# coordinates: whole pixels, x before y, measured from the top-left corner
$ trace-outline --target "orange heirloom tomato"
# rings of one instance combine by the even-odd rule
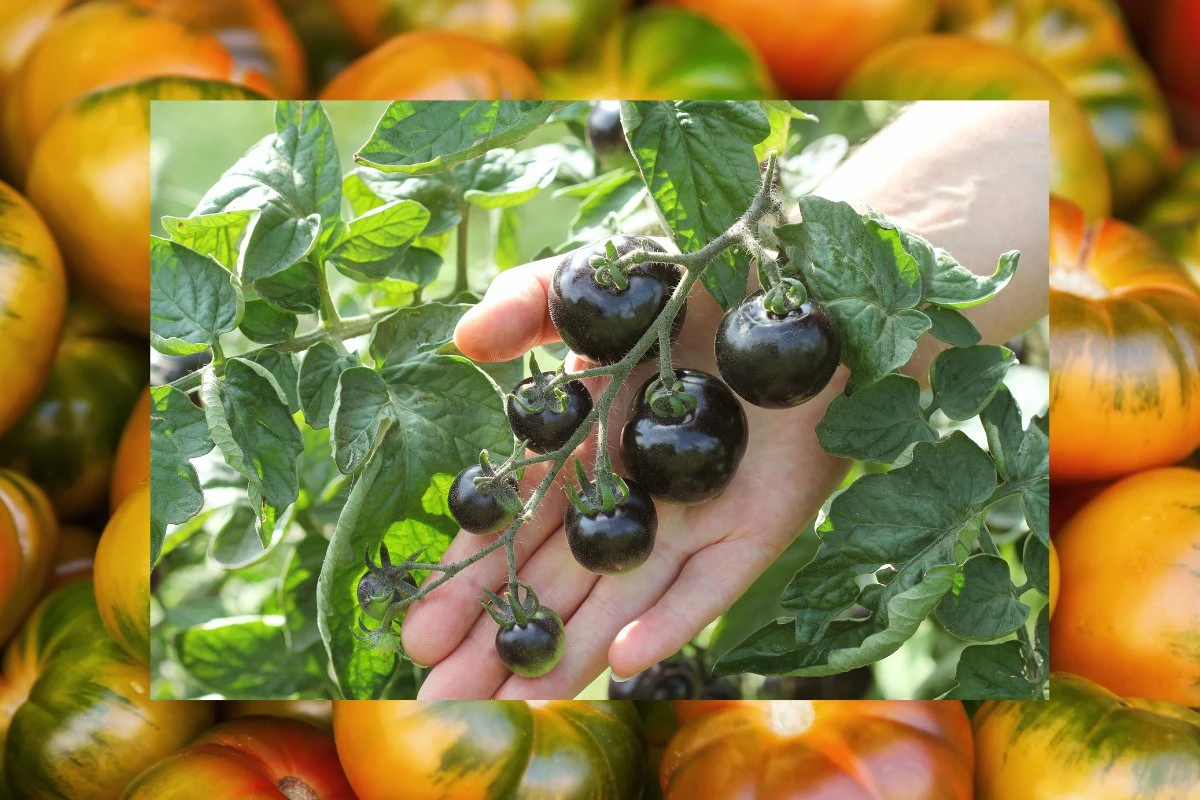
[[[213,702],[150,700],[150,674],[145,665],[133,663],[105,633],[94,602],[91,581],[68,584],[41,602],[4,654],[0,670],[0,787],[20,798],[69,798],[73,800],[110,800],[120,797],[126,786],[143,771],[187,743],[214,720]]]
[[[588,46],[630,6],[630,0],[331,0],[355,39],[364,50],[370,50],[395,34],[425,29],[441,29],[478,37],[511,50],[538,67],[558,65]]]
[[[332,702],[327,700],[229,700],[220,702],[219,711],[222,720],[229,720],[252,716],[263,716],[282,717],[303,720],[328,729],[332,728]]]
[[[0,421],[0,436],[4,435],[28,409],[41,390],[51,368],[62,325],[67,299],[66,278],[58,249],[41,217],[25,199],[6,184],[0,183],[0,343]]]
[[[1094,482],[1180,461],[1200,445],[1200,293],[1184,269],[1145,234],[1122,222],[1107,220],[1088,226],[1078,208],[1056,199],[1051,204],[1050,261],[1050,412],[1055,422],[1050,444],[1050,470],[1052,482]]]
[[[305,87],[304,52],[274,0],[91,0],[55,19],[14,74],[6,92],[2,136],[6,170],[23,182],[35,144],[55,117],[68,103],[93,91],[133,80],[164,76],[227,80],[268,96],[301,94]]]
[[[109,311],[124,328],[142,336],[149,336],[150,278],[148,240],[150,229],[150,160],[149,103],[154,100],[214,100],[251,99],[257,96],[233,84],[178,78],[155,78],[100,91],[85,97],[60,112],[39,141],[31,163],[28,184],[30,198],[44,216],[62,248],[73,290]]]
[[[975,800],[1200,800],[1200,715],[1170,703],[1133,699],[1125,700],[1082,678],[1062,673],[1052,677],[1049,701],[995,701],[984,703],[973,717],[977,769]]]
[[[0,4],[0,97],[3,97],[3,88],[9,77],[16,69],[28,51],[51,23],[55,17],[70,5],[73,0],[8,0]]]
[[[1087,113],[1094,133],[1104,153],[1111,181],[1114,212],[1122,216],[1141,206],[1167,175],[1175,145],[1167,105],[1154,76],[1130,42],[1118,10],[1102,0],[948,0],[947,23],[953,31],[1013,45],[1039,61],[1063,81]]]
[[[665,800],[743,800],[970,800],[973,756],[970,724],[961,703],[945,701],[679,701],[675,706],[681,728],[668,745],[659,773]]]
[[[872,54],[901,39],[928,31],[934,22],[937,6],[936,0],[859,0],[851,3],[844,0],[797,0],[781,3],[776,0],[661,0],[664,4],[678,6],[705,15],[724,27],[745,36],[761,53],[785,96],[790,99],[826,99],[834,97],[850,74]]]
[[[1090,219],[1107,216],[1111,205],[1110,188],[1103,153],[1093,133],[1088,116],[1065,84],[1042,65],[1010,46],[962,36],[939,35],[906,39],[885,49],[863,63],[844,88],[843,97],[854,99],[935,100],[1048,100],[1050,104],[1051,147],[1050,184],[1052,192],[1068,198],[1083,207]]]
[[[113,469],[110,497],[110,509],[115,511],[126,497],[141,483],[150,478],[150,391],[148,385],[143,391],[129,416],[117,448]]]
[[[20,625],[39,597],[51,573],[55,549],[58,543],[58,525],[48,499],[38,487],[20,474],[9,470],[0,469],[0,645],[7,641]]]
[[[529,702],[511,701],[335,701],[333,715],[335,741],[343,768],[360,800],[483,800],[550,798],[557,800],[630,800],[639,796],[644,773],[644,753],[638,713],[629,701],[590,702],[580,701]]]
[[[146,481],[133,491],[112,515],[100,539],[94,562],[96,602],[104,626],[110,635],[131,658],[149,664],[150,588],[150,482]]]
[[[125,791],[121,800],[356,800],[339,762],[332,734],[309,723],[294,719],[259,716],[226,722],[209,729],[187,747],[159,762],[138,777]]]
[[[48,583],[43,591],[43,597],[70,583],[91,578],[93,574],[93,565],[99,537],[91,531],[73,526],[64,526],[59,529],[58,541],[54,553],[52,574]]]
[[[1194,282],[1200,285],[1200,152],[1192,154],[1172,182],[1147,210],[1138,224],[1181,261],[1188,269]]]
[[[400,98],[418,100],[534,99],[541,97],[541,86],[533,70],[510,51],[484,40],[461,34],[438,31],[423,31],[396,36],[354,62],[330,81],[321,92],[321,100],[387,100]]]
[[[1098,495],[1071,519],[1055,539],[1062,573],[1058,610],[1051,628],[1051,662],[1055,669],[1081,675],[1122,696],[1154,699],[1200,707],[1200,471],[1186,468],[1163,468],[1125,478]]]

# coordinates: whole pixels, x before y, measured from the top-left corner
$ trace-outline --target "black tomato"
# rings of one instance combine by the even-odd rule
[[[497,531],[508,525],[512,520],[514,515],[507,511],[492,492],[482,492],[475,484],[475,478],[484,476],[481,467],[477,464],[468,467],[457,475],[450,487],[448,501],[449,509],[461,528],[471,533],[484,534]],[[505,479],[514,492],[519,488],[516,479],[510,475]]]
[[[559,616],[554,611],[542,606],[524,623],[513,623],[500,626],[496,633],[495,646],[498,655],[507,668],[515,674],[525,677],[539,677],[551,671],[561,657],[565,646],[565,628]]]
[[[651,700],[683,700],[696,699],[700,691],[700,680],[695,670],[690,665],[667,662],[660,662],[624,681],[619,682],[610,678],[608,689],[608,699]]]
[[[715,344],[716,362],[722,379],[746,401],[764,408],[784,408],[799,405],[813,398],[827,386],[838,365],[840,356],[840,336],[835,320],[824,308],[810,301],[783,316],[775,316],[763,305],[764,293],[760,291],[749,296],[726,313],[717,329]]]
[[[598,364],[613,364],[625,356],[651,326],[681,279],[681,273],[675,265],[659,262],[646,262],[632,267],[626,274],[628,285],[620,290],[597,281],[591,258],[606,255],[606,241],[612,241],[619,256],[641,247],[654,252],[666,252],[655,242],[648,238],[621,235],[583,247],[566,256],[553,273],[548,301],[551,320],[565,343],[572,351]],[[677,335],[683,323],[686,310],[681,308],[672,325],[672,337]],[[647,352],[648,358],[657,352],[657,346]]]
[[[678,503],[696,503],[711,499],[721,493],[733,478],[747,447],[748,423],[740,403],[727,386],[714,376],[698,370],[678,369],[675,373],[684,391],[696,398],[696,407],[677,418],[661,416],[655,412],[648,397],[648,389],[658,381],[657,374],[644,384],[635,397],[622,433],[621,458],[630,476],[654,496]]]
[[[645,562],[653,549],[657,527],[657,513],[649,493],[635,481],[626,479],[629,494],[610,512],[599,510],[593,513],[585,513],[571,503],[567,506],[564,522],[568,544],[575,559],[583,567],[597,574],[612,575],[629,572]]]
[[[376,620],[382,620],[388,608],[403,596],[395,583],[396,577],[382,572],[368,572],[361,577],[357,586],[357,599],[360,607],[366,615]],[[400,579],[415,591],[415,581],[407,574]]]
[[[592,104],[587,119],[586,135],[588,144],[595,156],[603,162],[619,157],[630,157],[630,153],[625,138],[620,116],[620,104],[616,101],[599,101]]]
[[[530,377],[519,383],[507,400],[506,412],[512,430],[519,439],[527,440],[529,449],[542,454],[559,449],[569,440],[593,408],[593,400],[587,389],[581,381],[572,380],[559,387],[566,399],[559,399],[552,390],[549,397],[542,397],[537,389],[535,377]],[[547,380],[553,377],[553,373],[543,373],[543,378]]]

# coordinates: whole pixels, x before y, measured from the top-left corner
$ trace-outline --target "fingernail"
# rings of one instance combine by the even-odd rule
[[[610,675],[613,682],[618,683],[623,683],[631,679],[632,676],[626,677],[621,676],[614,670],[610,669]]]

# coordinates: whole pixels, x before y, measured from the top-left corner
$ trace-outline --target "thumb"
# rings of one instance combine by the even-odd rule
[[[549,318],[548,293],[552,276],[561,256],[534,262],[502,272],[491,284],[482,300],[462,317],[455,330],[455,344],[462,353],[473,360],[487,362],[505,361],[521,356],[535,346],[558,340],[559,336]]]

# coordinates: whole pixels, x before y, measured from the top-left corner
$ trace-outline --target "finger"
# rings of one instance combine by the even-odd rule
[[[695,553],[684,566],[678,578],[657,603],[622,628],[611,643],[607,656],[615,676],[631,677],[677,652],[702,629],[727,610],[778,554],[778,550],[750,539],[725,539]]]
[[[482,301],[470,309],[458,322],[455,332],[455,344],[462,353],[473,360],[487,362],[504,361],[519,357],[535,346],[558,340],[558,335],[549,317],[548,296],[550,281],[559,258],[538,261],[500,273],[489,287]]]
[[[500,660],[495,648],[496,623],[485,613],[477,619],[458,647],[431,671],[420,691],[419,699],[490,699],[512,674]],[[576,565],[570,553],[561,526],[530,559],[521,576],[522,581],[534,587],[542,604],[566,619],[581,605],[598,577]],[[568,651],[572,645],[568,638]]]
[[[678,575],[685,555],[660,540],[650,560],[634,571],[622,576],[606,576],[599,579],[580,607],[571,617],[566,626],[568,645],[561,661],[552,672],[538,679],[529,679],[514,675],[508,678],[495,697],[499,699],[554,699],[575,697],[603,671],[608,661],[607,654],[614,637],[629,621],[649,608],[661,597]]]
[[[496,591],[507,581],[507,561],[503,546],[456,575],[416,603],[409,611],[402,626],[402,640],[406,652],[417,664],[434,665],[455,650],[483,612],[480,601],[483,586]],[[560,526],[566,501],[564,494],[557,485],[548,491],[532,520],[523,524],[516,538],[516,556],[518,568],[527,561],[549,535]],[[460,532],[442,557],[441,563],[453,563],[467,559],[492,541],[492,537]],[[539,480],[545,474],[545,466],[530,467],[526,482]],[[433,573],[428,580],[437,578],[440,573]]]

